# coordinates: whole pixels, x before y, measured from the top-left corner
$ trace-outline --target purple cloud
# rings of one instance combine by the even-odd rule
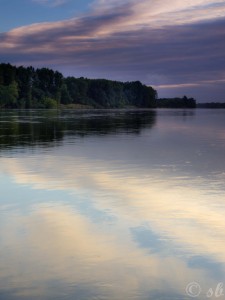
[[[62,71],[66,75],[94,77],[102,77],[120,80],[140,80],[146,84],[152,85],[158,89],[159,95],[166,96],[166,93],[172,96],[186,93],[191,96],[196,96],[200,101],[210,97],[214,100],[224,100],[222,96],[217,95],[215,99],[216,89],[224,94],[225,90],[224,84],[225,76],[224,68],[225,30],[225,18],[218,18],[218,9],[225,17],[225,6],[224,1],[218,1],[214,3],[210,0],[183,1],[183,3],[173,0],[174,6],[169,5],[170,1],[149,1],[145,0],[138,4],[132,1],[108,1],[106,5],[104,1],[98,1],[98,7],[88,14],[77,18],[59,22],[34,24],[29,26],[17,28],[9,32],[0,35],[0,54],[3,61],[21,64],[39,66],[48,66]],[[116,5],[116,9],[112,9],[112,5]]]

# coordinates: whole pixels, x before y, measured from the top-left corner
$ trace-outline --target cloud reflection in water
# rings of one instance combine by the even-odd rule
[[[193,140],[202,132],[193,134],[188,120],[177,119],[167,115],[166,119],[160,117],[154,129],[143,129],[140,135],[125,135],[91,136],[79,139],[73,143],[65,138],[63,145],[54,148],[49,152],[20,153],[11,157],[1,157],[1,173],[4,178],[14,181],[12,188],[20,190],[29,208],[18,207],[2,213],[1,224],[1,264],[0,281],[4,284],[1,293],[7,299],[29,299],[39,297],[52,299],[58,296],[73,299],[93,299],[100,295],[105,299],[144,299],[164,297],[164,299],[184,298],[186,284],[194,280],[199,281],[203,287],[215,286],[224,276],[225,249],[224,228],[224,193],[220,184],[223,179],[223,173],[216,172],[214,179],[219,184],[212,191],[211,177],[195,176],[195,172],[201,167],[201,162],[191,169],[182,167],[174,160],[174,167],[167,164],[158,165],[153,157],[148,160],[149,153],[156,155],[155,149],[151,143],[161,146],[166,134],[171,138],[178,132],[176,144],[185,140],[188,145],[190,133]],[[45,201],[30,201],[40,191],[45,192]],[[217,154],[224,146],[220,135]],[[180,138],[180,133],[178,129],[181,123],[184,136]],[[53,199],[57,190],[62,198]],[[179,156],[181,149],[177,149],[178,162],[182,161]],[[166,148],[171,152],[173,142]],[[144,168],[143,161],[147,164]]]

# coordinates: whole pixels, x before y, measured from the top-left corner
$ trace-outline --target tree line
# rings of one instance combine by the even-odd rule
[[[189,98],[185,96],[181,97],[183,98],[166,98],[158,99],[157,102],[157,107],[160,108],[196,108],[196,100],[192,98]]]
[[[210,108],[217,109],[215,108],[220,109],[225,109],[225,104],[223,101],[222,103],[218,102],[210,102],[208,103],[198,103],[197,106],[199,108]]]
[[[94,79],[67,77],[65,79],[61,73],[47,68],[35,69],[32,67],[16,67],[9,64],[0,64],[0,108],[56,108],[65,105],[69,105],[78,104],[88,106],[95,108],[118,108],[130,106],[141,107],[156,107],[157,92],[151,87],[144,85],[140,81],[130,82],[123,82],[101,79]]]
[[[122,82],[103,79],[95,79],[68,77],[64,77],[60,72],[45,68],[36,69],[31,66],[27,67],[21,66],[17,67],[10,64],[0,63],[0,108],[9,108],[26,109],[33,108],[37,109],[48,108],[58,108],[62,107],[71,108],[81,107],[96,108],[122,108],[127,107],[150,108],[162,107],[181,108],[192,108],[196,106],[195,99],[186,97],[170,99],[157,99],[157,91],[150,86],[146,86],[139,81],[129,82]]]

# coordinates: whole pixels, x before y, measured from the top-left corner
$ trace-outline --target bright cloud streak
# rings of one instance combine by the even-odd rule
[[[197,83],[192,83],[178,84],[162,85],[154,85],[158,88],[163,89],[177,88],[190,87],[195,87],[206,84],[204,85],[219,83],[225,83],[225,79],[222,79],[218,80],[210,80],[204,81]]]

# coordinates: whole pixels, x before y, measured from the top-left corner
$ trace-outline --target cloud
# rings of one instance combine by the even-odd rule
[[[12,159],[4,158],[1,162],[3,172],[13,178],[17,184],[32,187],[33,189],[59,191],[64,191],[65,195],[86,195],[94,208],[107,217],[108,213],[116,217],[115,226],[123,224],[132,227],[139,227],[146,223],[160,238],[165,238],[170,240],[185,253],[189,252],[208,257],[219,262],[225,262],[225,255],[223,250],[225,246],[223,227],[225,226],[224,211],[217,209],[221,204],[222,189],[215,190],[216,177],[203,178],[192,176],[196,170],[196,165],[192,174],[186,177],[184,171],[179,176],[179,171],[173,173],[168,167],[154,168],[149,165],[139,170],[135,167],[127,172],[120,169],[116,170],[121,161],[113,162],[97,159],[107,151],[110,144],[94,149],[88,146],[92,142],[87,139],[85,147],[81,151],[77,145],[71,145],[67,150],[67,162],[61,160],[60,152],[56,152],[51,156],[42,154],[42,159],[33,159],[33,156],[26,156],[26,163],[23,156]],[[169,133],[170,137],[179,130],[176,124],[171,120],[168,127],[168,122],[160,122],[160,133]],[[183,127],[186,143],[182,147],[182,153],[190,152],[188,148],[190,135],[193,141],[193,128],[188,126],[184,122]],[[127,159],[127,153],[121,144],[118,152],[121,160],[126,161],[134,157],[139,148],[134,149],[132,141],[127,147],[134,150],[128,153],[131,157]],[[216,130],[202,126],[194,138],[198,140],[200,136],[206,139]],[[213,176],[222,176],[218,181],[223,183],[224,173],[220,174],[209,167]],[[172,155],[174,148],[167,143],[166,152],[168,156]],[[93,159],[89,158],[83,150],[87,147],[91,151]],[[219,139],[224,139],[224,134],[221,130],[217,134]],[[209,157],[204,156],[200,165]],[[154,146],[150,151],[154,155]],[[84,224],[76,228],[85,228]],[[214,232],[214,237],[212,242],[212,232]],[[75,168],[80,171],[74,173]],[[214,190],[216,196],[211,195]],[[199,235],[205,239],[199,239]],[[157,156],[161,157],[158,151]],[[197,165],[200,158],[197,158]],[[214,165],[214,159],[211,164]]]
[[[93,297],[95,293],[110,299],[129,299],[138,294],[139,298],[145,298],[154,288],[168,294],[169,289],[184,296],[184,288],[189,281],[204,279],[206,286],[217,286],[212,277],[212,269],[208,270],[207,264],[194,268],[189,265],[189,257],[209,257],[214,264],[225,261],[224,246],[224,210],[217,207],[223,207],[223,197],[213,193],[211,187],[215,187],[215,181],[210,177],[204,181],[194,176],[180,177],[163,167],[158,170],[147,165],[138,169],[136,164],[127,171],[122,169],[120,161],[129,162],[140,153],[140,145],[135,148],[133,139],[121,140],[113,153],[112,161],[103,158],[111,146],[109,138],[105,140],[104,145],[96,142],[94,148],[92,139],[87,138],[81,141],[82,147],[77,142],[50,152],[41,153],[41,161],[38,154],[20,154],[13,158],[1,158],[1,168],[5,176],[13,178],[18,195],[23,199],[29,199],[25,210],[17,208],[11,216],[9,212],[2,214],[1,223],[2,267],[5,271],[0,274],[5,289],[21,297],[26,292],[28,298],[43,297],[47,294],[49,299],[59,292],[56,287],[48,289],[49,285],[56,281],[61,293],[66,286],[67,297],[72,292],[76,293],[73,297],[80,299],[79,291],[88,293],[85,299]],[[144,229],[148,232],[154,232],[155,236],[166,244],[155,252],[152,246],[142,247],[132,235],[132,228]],[[173,133],[179,130],[170,115],[169,122],[161,115],[160,130],[161,134],[170,132],[170,142],[174,144]],[[181,150],[187,151],[189,142],[187,130],[189,129],[193,142],[193,128],[182,122],[185,143]],[[215,128],[201,126],[195,136],[198,141],[200,137],[205,139],[209,131],[219,133]],[[93,210],[103,217],[99,220],[93,219]],[[19,193],[21,185],[25,186],[25,198]],[[53,199],[56,191],[62,197],[62,201]],[[170,155],[170,143],[166,144],[167,159]],[[36,190],[44,190],[44,200]],[[38,196],[38,202],[34,206],[32,199]],[[150,151],[153,156],[155,151],[153,143]],[[21,273],[21,265],[26,265],[26,270]],[[149,156],[149,152],[142,151],[143,155]],[[177,248],[178,253],[174,253],[171,249]],[[116,152],[120,160],[115,160]],[[148,134],[143,136],[144,143]],[[66,159],[62,160],[62,151]],[[112,137],[111,144],[116,141]],[[219,182],[224,182],[222,176]]]
[[[158,85],[158,88],[163,89],[177,88],[190,87],[194,87],[202,85],[216,84],[219,83],[225,83],[225,79],[221,79],[223,80],[211,80],[201,81],[197,83],[192,82],[194,83],[174,84],[162,85]]]
[[[144,0],[140,2],[127,0],[128,1],[103,1],[99,0],[101,1],[96,1],[96,11],[101,13],[112,9],[113,8],[119,10],[123,7],[127,7],[132,13],[132,18],[124,19],[123,25],[128,26],[148,26],[159,27],[177,24],[188,24],[201,21],[210,20],[216,19],[225,16],[225,4],[224,0],[212,1],[214,0],[186,0],[182,1],[176,0],[168,1],[170,0]],[[120,31],[124,29],[124,26],[120,27]],[[115,24],[119,29],[120,24]]]
[[[3,60],[25,65],[29,64],[53,67],[63,71],[67,74],[78,76],[103,77],[121,80],[140,80],[149,85],[173,87],[176,91],[176,86],[186,85],[193,82],[200,92],[206,81],[218,80],[222,81],[225,77],[223,65],[225,44],[225,28],[224,24],[225,8],[225,2],[221,0],[216,2],[211,0],[181,1],[174,0],[170,1],[154,1],[144,0],[140,2],[134,1],[101,1],[94,2],[91,12],[76,18],[58,22],[34,24],[14,29],[7,33],[1,35],[0,53]]]
[[[224,152],[224,132],[221,127],[211,126],[211,122],[196,126],[195,112],[190,116],[189,123],[179,111],[179,122],[174,122],[173,112],[166,119],[164,112],[158,111],[157,115],[160,120],[155,128],[165,143],[156,138],[154,132],[146,130],[139,136],[140,144],[131,138],[118,140],[118,144],[112,152],[112,144],[115,144],[115,136],[107,137],[102,144],[100,135],[93,144],[93,137],[78,139],[73,143],[65,140],[64,147],[58,147],[49,152],[44,150],[39,153],[33,149],[23,152],[18,152],[16,156],[1,157],[1,171],[3,175],[3,182],[11,182],[10,188],[16,199],[16,209],[2,210],[0,233],[1,233],[1,261],[4,272],[0,272],[0,279],[5,289],[18,295],[26,292],[29,299],[59,291],[47,287],[56,281],[59,288],[67,287],[66,296],[70,295],[72,284],[77,294],[73,298],[82,299],[79,295],[79,288],[89,293],[85,300],[95,293],[110,299],[129,299],[138,294],[139,299],[147,297],[152,289],[161,290],[168,294],[170,288],[183,295],[186,284],[193,280],[204,280],[207,287],[216,285],[211,276],[221,268],[223,273],[217,273],[217,278],[224,278],[223,262],[225,262],[224,217],[224,196],[223,192],[224,172],[224,160],[217,160]],[[153,232],[159,241],[163,241],[163,247],[158,247],[153,240],[153,245],[140,245],[133,235],[134,229],[144,229],[147,235],[145,241],[151,239],[149,233]],[[190,256],[195,259],[200,256],[213,262],[213,268],[208,268],[206,264],[192,268],[189,263]],[[185,169],[181,173],[183,162],[191,159],[192,164],[191,173]],[[216,154],[212,157],[210,149],[215,139],[218,141]],[[3,192],[2,200],[9,205],[10,194]],[[174,138],[179,132],[179,144],[174,145]],[[175,157],[178,164],[169,166]],[[203,154],[202,158],[195,154],[197,150]],[[202,169],[207,176],[200,177]],[[26,265],[25,270],[21,272],[21,266]],[[208,141],[208,149],[203,141]],[[145,146],[140,148],[142,141]],[[175,146],[180,150],[174,151]],[[140,239],[142,233],[138,231]],[[124,169],[123,165],[130,166]],[[53,299],[55,295],[48,296]],[[174,253],[174,247],[178,252]]]
[[[110,299],[130,299],[137,294],[143,298],[156,289],[168,294],[168,287],[176,293],[183,295],[186,284],[194,278],[204,278],[209,285],[209,278],[204,270],[194,270],[179,257],[152,255],[145,250],[139,248],[123,225],[103,228],[92,222],[86,217],[76,212],[71,208],[56,204],[53,208],[48,204],[32,207],[32,212],[27,215],[20,213],[15,214],[12,220],[3,220],[0,231],[2,238],[1,265],[4,270],[0,275],[1,282],[5,282],[1,291],[19,299],[40,297],[52,299],[65,293],[75,299],[91,299],[95,295]],[[21,265],[27,267],[21,272]],[[52,282],[58,283],[52,288]],[[175,275],[170,277],[171,272]],[[185,275],[179,276],[180,272]]]

